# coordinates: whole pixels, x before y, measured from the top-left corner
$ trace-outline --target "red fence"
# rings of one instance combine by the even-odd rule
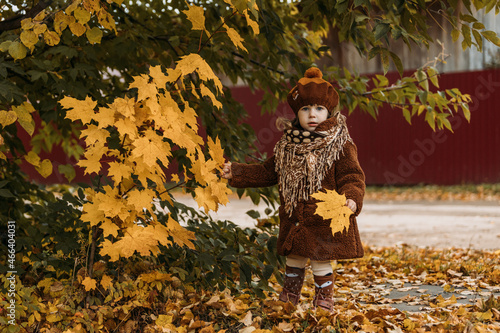
[[[473,183],[500,183],[500,110],[500,70],[444,74],[440,76],[440,88],[458,88],[463,92],[471,95],[473,102],[470,106],[472,115],[470,124],[461,116],[455,116],[451,121],[454,133],[445,130],[433,132],[422,117],[412,119],[413,125],[409,125],[404,119],[400,111],[389,108],[379,109],[379,117],[376,121],[369,115],[356,112],[348,117],[348,127],[357,146],[360,162],[365,172],[367,184],[383,184],[406,185],[423,183],[443,185]],[[252,94],[249,88],[233,88],[233,97],[243,103],[251,116],[248,121],[256,131],[259,149],[271,155],[274,145],[282,134],[274,127],[277,116],[294,116],[286,103],[281,104],[273,115],[261,115],[260,108],[257,104],[261,96]],[[57,168],[59,164],[74,163],[63,154],[62,149],[55,147],[52,154],[43,154],[41,158],[50,158],[55,166],[53,175],[44,180],[31,166],[24,164],[23,169],[34,179],[43,183],[66,182],[65,178],[59,174]],[[79,168],[74,181],[86,180]],[[19,136],[25,135],[24,142],[30,141],[22,129]]]
[[[412,119],[412,125],[408,124],[399,110],[388,107],[379,110],[378,120],[374,120],[371,116],[356,111],[348,117],[348,128],[358,148],[359,160],[365,172],[367,185],[383,184],[406,185],[423,183],[441,185],[479,183],[500,183],[500,70],[488,70],[486,71],[466,72],[441,75],[439,79],[441,89],[458,88],[461,92],[470,94],[473,102],[470,106],[471,112],[471,120],[469,124],[462,115],[453,117],[450,121],[453,127],[453,133],[447,130],[433,132],[422,116]],[[279,105],[276,115],[260,115],[260,108],[256,103],[261,99],[253,94],[246,88],[234,88],[233,95],[244,104],[251,116],[248,121],[255,129],[261,150],[271,154],[274,144],[282,134],[273,126],[278,115],[294,115],[286,104]]]

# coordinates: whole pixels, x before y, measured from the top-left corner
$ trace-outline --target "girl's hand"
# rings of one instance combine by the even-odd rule
[[[346,202],[346,206],[354,212],[355,212],[357,208],[357,204],[351,199],[347,199]]]
[[[233,177],[231,169],[231,162],[227,162],[229,163],[224,163],[223,170],[222,178],[228,179],[232,179]]]

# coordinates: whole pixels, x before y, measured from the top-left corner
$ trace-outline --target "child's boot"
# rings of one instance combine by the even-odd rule
[[[325,276],[318,276],[314,275],[315,289],[315,296],[312,304],[316,307],[320,307],[330,312],[333,312],[334,304],[333,296],[334,280],[334,274],[330,274]]]
[[[294,267],[286,266],[285,276],[283,289],[279,296],[279,300],[285,302],[290,302],[296,306],[299,301],[300,297],[305,275],[305,268],[298,268]]]

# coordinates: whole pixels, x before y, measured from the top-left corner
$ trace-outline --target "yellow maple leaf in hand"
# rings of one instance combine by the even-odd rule
[[[354,213],[346,206],[346,198],[344,194],[340,195],[334,190],[326,190],[326,192],[318,192],[310,196],[318,200],[316,212],[315,213],[326,220],[331,219],[331,225],[332,235],[334,235],[338,232],[343,232],[344,230],[348,230],[350,224],[349,219],[350,215]]]

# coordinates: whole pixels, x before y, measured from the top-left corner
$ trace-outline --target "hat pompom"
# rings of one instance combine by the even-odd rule
[[[304,77],[309,78],[322,78],[322,73],[320,69],[316,67],[312,67],[308,69],[307,69],[304,75]]]

